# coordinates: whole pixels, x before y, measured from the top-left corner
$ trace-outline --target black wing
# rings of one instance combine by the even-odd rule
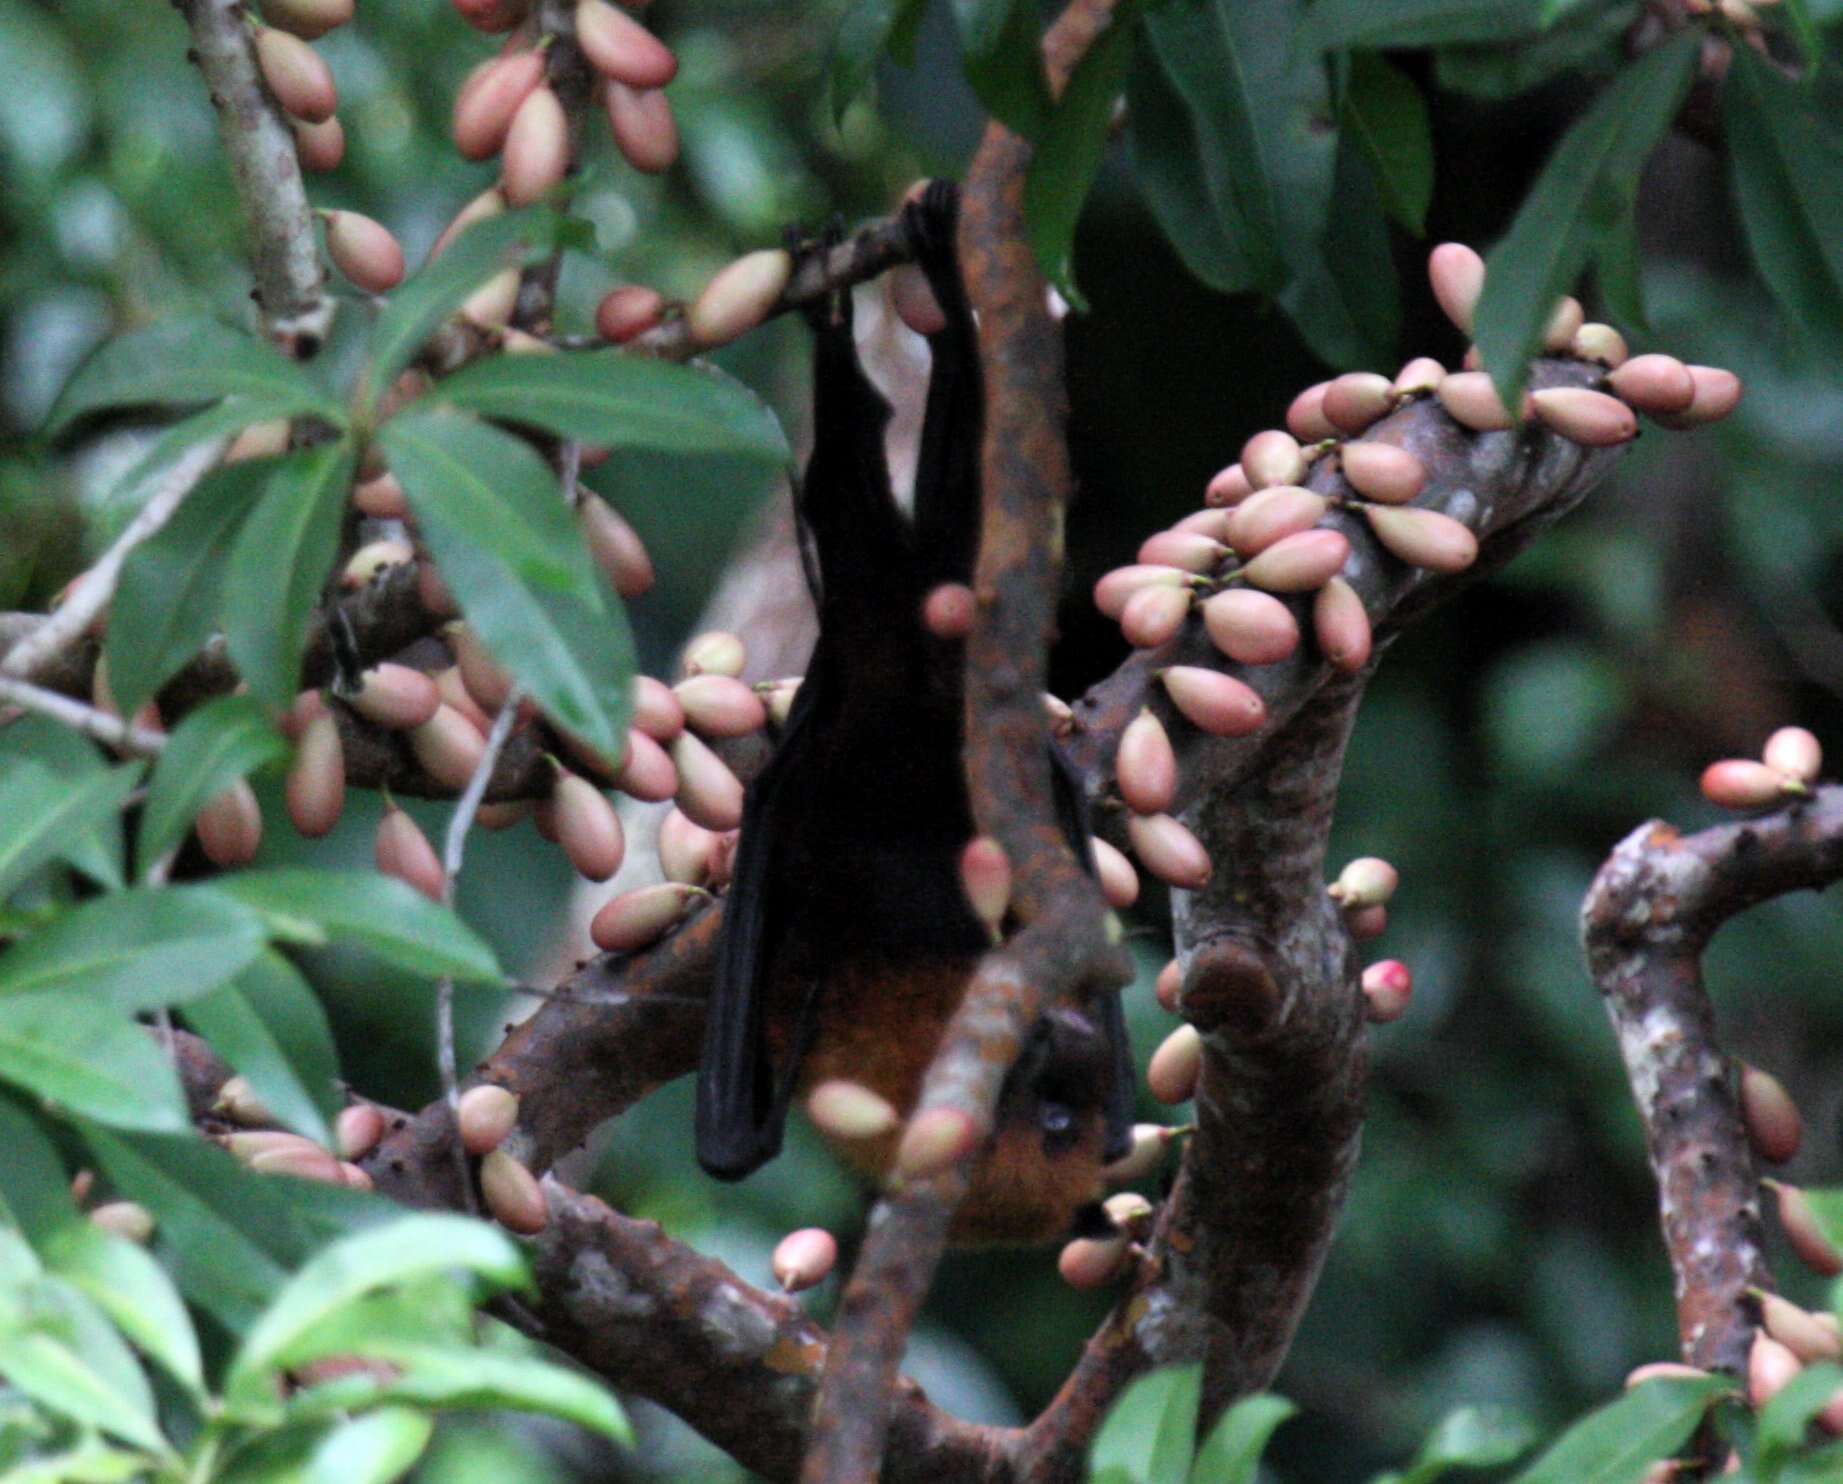
[[[1136,1111],[1134,1065],[1119,991],[1101,990],[1097,992],[1096,1017],[1109,1054],[1111,1078],[1104,1106],[1105,1126],[1104,1159],[1111,1162],[1130,1152]],[[1078,861],[1089,874],[1094,874],[1088,814],[1081,778],[1060,748],[1050,743],[1052,786],[1059,824]]]

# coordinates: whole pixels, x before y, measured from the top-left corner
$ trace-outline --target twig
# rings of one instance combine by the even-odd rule
[[[442,898],[445,905],[452,907],[464,856],[465,842],[517,716],[522,691],[513,684],[492,725],[481,756],[450,817],[444,840]],[[459,1127],[459,1085],[453,1012],[454,986],[452,978],[444,975],[438,982],[436,995],[438,1068],[444,1101],[456,1131]],[[475,1211],[475,1196],[466,1161],[466,1153],[458,1136],[452,1140],[453,1157],[468,1211]]]
[[[0,678],[0,700],[45,715],[108,745],[148,758],[160,756],[168,739],[161,733],[133,725],[103,710],[20,680]]]
[[[228,439],[213,439],[186,450],[160,478],[145,503],[102,556],[75,583],[63,604],[32,632],[11,648],[0,663],[0,675],[27,680],[34,679],[76,643],[113,599],[124,563],[133,550],[163,528],[207,471],[216,465],[228,444]]]
[[[1823,887],[1843,878],[1843,788],[1830,786],[1775,813],[1682,836],[1667,824],[1653,820],[1623,839],[1600,870],[1582,908],[1583,940],[1590,972],[1611,1016],[1641,1119],[1658,1188],[1663,1236],[1675,1274],[1681,1350],[1687,1363],[1742,1376],[1759,1311],[1748,1289],[1772,1291],[1773,1283],[1763,1251],[1757,1162],[1740,1115],[1729,1062],[1722,1050],[1702,973],[1701,956],[1718,927],[1742,911],[1788,891]]]
[[[334,314],[334,302],[324,289],[326,281],[291,127],[262,82],[250,38],[248,11],[242,0],[178,0],[191,32],[192,53],[208,88],[251,239],[254,296],[268,337],[299,358],[312,355],[324,341]]]

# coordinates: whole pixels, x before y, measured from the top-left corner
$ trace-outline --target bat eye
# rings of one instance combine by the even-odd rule
[[[1059,1153],[1073,1146],[1079,1139],[1079,1125],[1075,1111],[1068,1104],[1046,1100],[1040,1104],[1037,1119],[1047,1153]]]

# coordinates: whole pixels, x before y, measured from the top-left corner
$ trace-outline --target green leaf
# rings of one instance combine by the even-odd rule
[[[130,715],[205,645],[216,627],[224,572],[234,541],[276,468],[274,459],[244,461],[211,471],[190,493],[166,526],[130,554],[111,605],[105,648],[111,690],[119,706]]]
[[[1803,1447],[1808,1427],[1843,1385],[1843,1367],[1829,1363],[1807,1365],[1787,1384],[1775,1393],[1760,1412],[1754,1440],[1758,1451],[1753,1461],[1761,1469],[1771,1469],[1793,1456]]]
[[[1360,148],[1371,169],[1389,215],[1411,234],[1422,236],[1435,179],[1431,129],[1425,102],[1416,83],[1382,57],[1365,52],[1351,58],[1348,88],[1344,96],[1341,121],[1347,136]]]
[[[154,767],[137,850],[143,880],[165,855],[181,843],[201,807],[234,782],[288,753],[287,743],[270,723],[262,707],[248,696],[218,697],[190,713],[172,734],[167,747]]]
[[[336,1051],[324,1010],[305,978],[279,953],[271,949],[256,959],[237,979],[187,1006],[185,1019],[236,1070],[249,1080],[255,1092],[285,1126],[329,1148],[333,1141],[329,1121],[339,1109]]]
[[[736,455],[779,468],[792,456],[777,418],[748,388],[712,367],[679,365],[610,349],[549,355],[500,355],[480,360],[440,382],[429,397],[499,420],[617,449],[684,455]]]
[[[173,1069],[148,1032],[118,1012],[67,993],[8,995],[0,998],[0,1079],[45,1100],[60,1110],[123,1128],[171,1131],[190,1127],[185,1101]]]
[[[53,1411],[155,1453],[170,1453],[150,1409],[136,1406],[133,1399],[95,1371],[67,1345],[43,1333],[0,1328],[0,1372],[11,1386]]]
[[[1392,359],[1400,328],[1399,292],[1383,205],[1369,168],[1353,143],[1340,141],[1330,216],[1318,253],[1297,252],[1294,276],[1277,298],[1316,356],[1335,366],[1361,367]]]
[[[334,1429],[315,1448],[301,1476],[305,1484],[390,1484],[408,1471],[423,1452],[433,1432],[434,1418],[406,1407],[378,1410]]]
[[[0,837],[0,901],[45,861],[67,854],[74,840],[115,825],[119,812],[141,777],[142,764],[130,763],[76,780],[61,777],[32,760],[11,761],[0,775],[0,819],[6,822]]]
[[[500,1288],[517,1288],[528,1282],[524,1260],[516,1245],[503,1233],[479,1220],[448,1214],[406,1216],[383,1227],[341,1239],[314,1256],[284,1286],[245,1337],[226,1376],[226,1395],[259,1395],[279,1357],[298,1336],[345,1305],[375,1291],[447,1271],[466,1271]]]
[[[1645,1383],[1573,1424],[1537,1461],[1517,1475],[1512,1484],[1633,1484],[1646,1465],[1675,1453],[1697,1428],[1710,1402],[1733,1384],[1724,1377],[1696,1379],[1662,1379]]]
[[[1464,42],[1504,42],[1539,30],[1541,0],[1315,0],[1298,27],[1297,45],[1303,50],[1329,51],[1358,48],[1401,49]]]
[[[1079,214],[1100,165],[1106,147],[1114,111],[1132,57],[1141,3],[1117,6],[1107,28],[1078,63],[1037,140],[1025,184],[1024,201],[1027,226],[1036,260],[1042,272],[1077,309],[1087,308],[1073,277],[1073,244]]]
[[[1340,198],[1362,196],[1365,211],[1379,215],[1367,173],[1340,148],[1325,65],[1318,55],[1291,46],[1291,0],[1170,0],[1146,19],[1159,62],[1190,111],[1221,233],[1243,244],[1259,287],[1276,295],[1318,354],[1341,365],[1392,355],[1396,308],[1386,286],[1396,276],[1379,227],[1353,237],[1346,227],[1364,219],[1339,212]]]
[[[361,1334],[349,1352],[387,1362],[401,1371],[395,1380],[375,1381],[375,1395],[364,1398],[444,1409],[505,1409],[545,1414],[587,1427],[622,1442],[632,1443],[631,1430],[617,1401],[603,1386],[584,1376],[533,1357],[504,1354],[463,1346],[440,1347],[392,1339],[370,1342]],[[350,1405],[348,1393],[337,1390],[319,1398],[309,1389],[288,1408],[291,1415]]]
[[[1133,176],[1157,222],[1188,270],[1201,282],[1221,293],[1238,293],[1257,286],[1257,273],[1249,254],[1250,235],[1239,215],[1224,153],[1213,136],[1200,140],[1196,121],[1150,48],[1140,47],[1128,74],[1128,144]]]
[[[1253,111],[1270,105],[1276,114],[1286,109],[1283,98],[1263,99],[1258,89],[1267,79],[1253,77],[1238,49],[1234,19],[1211,0],[1173,0],[1146,20],[1150,49],[1190,117],[1192,133],[1198,144],[1209,199],[1215,210],[1220,233],[1238,246],[1253,286],[1274,293],[1288,277],[1272,180],[1264,160]],[[1265,22],[1270,0],[1255,0]]]
[[[1596,277],[1609,313],[1618,321],[1633,330],[1648,330],[1649,322],[1643,291],[1642,266],[1638,242],[1635,211],[1628,211],[1622,219],[1609,229],[1597,257]]]
[[[1818,113],[1813,93],[1779,77],[1773,66],[1744,47],[1736,47],[1723,103],[1734,190],[1753,257],[1784,313],[1828,358],[1843,358],[1843,135]]]
[[[1807,1188],[1804,1192],[1806,1202],[1824,1238],[1832,1246],[1843,1251],[1843,1187],[1835,1188]],[[1843,1299],[1843,1293],[1839,1293],[1839,1299]]]
[[[145,1206],[157,1219],[157,1235],[183,1294],[233,1332],[242,1332],[257,1318],[285,1280],[289,1266],[299,1262],[331,1235],[357,1228],[394,1209],[376,1196],[320,1183],[254,1174],[213,1144],[193,1136],[118,1135],[93,1126],[85,1129],[86,1139],[108,1179],[128,1197]]]
[[[426,543],[469,620],[495,659],[520,681],[549,716],[604,754],[621,753],[629,709],[633,651],[622,607],[605,590],[549,468],[528,446],[507,433],[455,412],[439,411],[403,413],[386,424],[378,435],[393,471],[404,485]]]
[[[1843,1478],[1843,1442],[1835,1442],[1826,1446],[1816,1447],[1787,1462],[1778,1475],[1777,1484],[1832,1484],[1839,1478]]]
[[[110,772],[110,763],[91,740],[45,716],[25,714],[0,729],[0,767],[34,766],[48,770],[68,787],[81,787],[93,778]],[[114,810],[99,824],[87,832],[77,832],[63,842],[59,852],[65,860],[100,885],[117,890],[124,885],[122,827]],[[7,893],[0,887],[0,899]],[[129,765],[138,771],[139,763]]]
[[[448,908],[431,901],[400,880],[361,872],[281,868],[244,871],[215,881],[207,890],[225,895],[261,914],[278,937],[298,936],[301,923],[322,940],[356,943],[397,967],[429,978],[446,977],[475,982],[503,983],[506,979],[491,949]]]
[[[9,1096],[0,1095],[0,1147],[6,1150],[6,1180],[0,1187],[0,1231],[15,1222],[34,1242],[41,1242],[59,1227],[78,1220],[64,1163],[52,1142],[33,1117]]]
[[[1633,7],[1623,4],[1573,11],[1550,31],[1501,41],[1443,46],[1435,53],[1435,87],[1493,101],[1507,101],[1567,74],[1575,80],[1612,77],[1628,60],[1622,41],[1633,20]]]
[[[1536,1439],[1536,1431],[1526,1419],[1504,1407],[1462,1407],[1448,1414],[1431,1432],[1404,1473],[1388,1476],[1398,1484],[1430,1484],[1452,1468],[1482,1469],[1508,1464],[1530,1447]]]
[[[65,386],[47,420],[45,436],[58,438],[81,418],[106,409],[130,406],[196,404],[239,395],[253,404],[297,408],[343,427],[345,414],[340,403],[323,392],[301,368],[263,340],[207,316],[188,316],[164,320],[106,341],[84,361]]]
[[[72,1221],[47,1239],[42,1250],[49,1268],[92,1299],[135,1345],[156,1361],[197,1400],[204,1396],[204,1380],[198,1343],[187,1312],[164,1269],[138,1245],[81,1221]]]
[[[276,462],[264,493],[237,535],[223,580],[223,622],[229,651],[252,695],[279,712],[294,700],[308,624],[337,552],[340,524],[351,485],[353,458],[350,444],[340,442],[294,453]]]
[[[1585,265],[1607,244],[1631,208],[1642,168],[1672,121],[1692,77],[1700,47],[1700,32],[1692,28],[1631,64],[1572,127],[1552,155],[1501,243],[1488,255],[1486,284],[1476,318],[1477,339],[1486,367],[1507,406],[1519,407],[1531,360],[1558,299],[1571,290]]]
[[[1806,0],[1785,0],[1785,13],[1788,25],[1807,72],[1804,80],[1807,84],[1813,80],[1823,60],[1823,40]]]
[[[991,116],[1027,140],[1035,140],[1044,126],[1052,105],[1040,51],[1041,29],[1038,10],[1032,0],[952,0],[961,44],[963,67],[970,85]]]
[[[1132,1382],[1115,1401],[1094,1439],[1089,1456],[1093,1484],[1186,1484],[1194,1453],[1202,1371],[1200,1362],[1158,1369]]]
[[[379,400],[443,321],[481,285],[504,267],[520,267],[536,256],[567,244],[583,243],[585,227],[570,224],[552,208],[539,206],[480,220],[390,295],[371,333],[368,407],[374,413]]]
[[[877,62],[898,30],[913,23],[913,14],[924,9],[924,0],[856,0],[843,18],[834,39],[827,72],[831,111],[835,124],[841,121],[849,105],[869,87]]]
[[[1261,1457],[1274,1430],[1299,1410],[1283,1397],[1260,1394],[1240,1399],[1221,1417],[1198,1452],[1194,1476],[1202,1484],[1255,1484]]]
[[[123,474],[97,502],[104,519],[127,517],[118,513],[139,507],[148,493],[147,487],[193,446],[217,438],[228,438],[257,423],[277,419],[291,418],[320,410],[317,397],[311,404],[305,396],[290,401],[260,400],[238,395],[167,428],[149,451]]]
[[[264,949],[264,925],[255,913],[202,887],[140,888],[92,899],[0,954],[0,1015],[24,998],[62,996],[72,1003],[132,1015],[206,994],[239,972]]]
[[[293,1371],[327,1356],[359,1353],[385,1358],[400,1352],[427,1347],[447,1348],[471,1345],[477,1329],[472,1293],[443,1273],[353,1300],[312,1323],[272,1357],[272,1364]],[[302,1401],[299,1410],[306,1412],[322,1407],[322,1400]],[[269,1399],[256,1404],[261,1409],[271,1408]],[[335,1394],[329,1391],[318,1391],[320,1399]],[[382,1395],[376,1388],[365,1396]],[[289,1416],[298,1410],[291,1404]]]
[[[116,1448],[91,1434],[71,1448],[14,1465],[5,1476],[8,1484],[128,1484],[132,1480],[139,1484],[147,1479],[147,1459],[143,1453]]]

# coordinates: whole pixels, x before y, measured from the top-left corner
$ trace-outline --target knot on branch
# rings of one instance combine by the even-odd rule
[[[1221,935],[1210,938],[1195,950],[1185,976],[1181,1000],[1184,1016],[1202,1032],[1227,1032],[1238,1040],[1257,1040],[1277,1032],[1284,1019],[1284,994],[1268,965],[1266,953],[1239,936]]]

